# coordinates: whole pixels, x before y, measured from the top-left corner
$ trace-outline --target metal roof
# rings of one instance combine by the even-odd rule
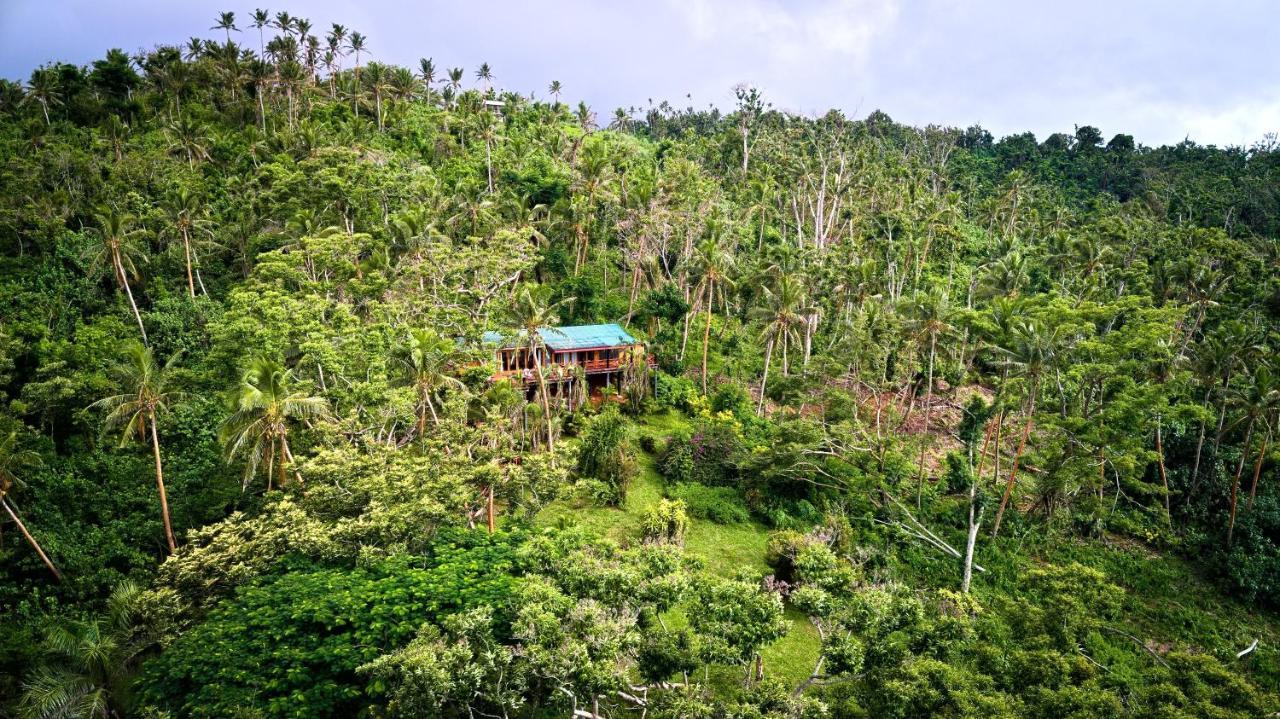
[[[553,351],[565,351],[606,347],[624,346],[637,344],[637,340],[626,332],[621,326],[615,323],[605,324],[545,328],[538,331],[544,344]],[[512,337],[498,332],[490,331],[483,334],[482,341],[486,344],[501,344],[505,347],[513,346]]]

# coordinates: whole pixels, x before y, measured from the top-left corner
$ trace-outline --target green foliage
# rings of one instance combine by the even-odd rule
[[[617,506],[625,500],[627,490],[638,472],[634,451],[631,446],[631,423],[611,406],[591,420],[583,434],[578,453],[578,476],[596,482],[592,486],[597,500],[609,506]]]
[[[436,546],[436,554],[424,565],[406,557],[356,569],[294,571],[241,590],[146,663],[140,682],[143,700],[170,711],[195,716],[226,716],[254,706],[267,716],[340,715],[354,713],[364,704],[367,686],[355,671],[361,665],[408,642],[423,621],[475,607],[502,605],[513,593],[511,545],[498,541],[471,547]]]
[[[670,498],[684,503],[690,516],[699,519],[703,519],[720,524],[730,524],[750,522],[750,514],[737,489],[726,487],[712,487],[699,484],[679,483],[666,487],[666,492]]]

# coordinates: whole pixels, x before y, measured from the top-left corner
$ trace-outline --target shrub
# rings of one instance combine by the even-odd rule
[[[634,451],[630,445],[629,432],[629,422],[612,405],[599,415],[591,420],[583,433],[578,459],[578,472],[581,478],[594,482],[588,487],[597,500],[612,506],[620,505],[625,498],[628,487],[638,473]]]
[[[694,430],[692,434],[672,437],[660,466],[660,472],[671,483],[693,482],[712,486],[735,485],[740,475],[740,463],[744,453],[742,442],[731,425],[723,423],[703,423]]]
[[[644,513],[641,523],[642,535],[646,542],[682,544],[689,521],[685,503],[680,500],[662,499]]]
[[[735,524],[751,521],[751,515],[737,490],[730,487],[710,487],[700,484],[681,483],[673,486],[667,493],[671,498],[684,502],[689,511],[689,516],[699,519],[703,519],[720,524]]]

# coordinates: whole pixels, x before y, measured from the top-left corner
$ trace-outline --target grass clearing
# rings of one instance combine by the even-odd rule
[[[639,475],[630,488],[623,506],[616,508],[601,507],[579,496],[553,503],[541,511],[535,521],[538,526],[578,526],[620,543],[638,542],[643,512],[663,498],[663,481],[658,472],[656,457],[644,452],[638,452]],[[769,529],[757,522],[721,525],[706,520],[691,520],[685,539],[686,553],[704,563],[704,572],[730,578],[745,568],[755,575],[764,575],[770,570],[764,559]],[[786,616],[790,626],[787,635],[765,648],[762,655],[767,676],[779,677],[791,685],[798,685],[809,677],[820,652],[820,640],[816,629],[803,613],[788,606]],[[664,438],[687,425],[688,420],[673,412],[646,416],[641,432]],[[711,671],[712,686],[725,690],[741,684],[744,669],[740,667],[719,667]],[[684,607],[677,607],[665,618],[672,628],[685,625]]]

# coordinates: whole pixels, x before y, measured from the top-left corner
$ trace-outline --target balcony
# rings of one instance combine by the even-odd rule
[[[572,377],[574,366],[581,366],[587,375],[606,373],[619,371],[623,363],[617,358],[589,360],[577,363],[551,363],[543,366],[544,376],[549,381],[558,381]],[[538,381],[536,371],[532,368],[524,369],[500,370],[494,373],[491,380],[496,381],[522,379],[525,384],[534,384]],[[656,359],[651,355],[647,355],[647,364],[650,369],[656,367]]]

